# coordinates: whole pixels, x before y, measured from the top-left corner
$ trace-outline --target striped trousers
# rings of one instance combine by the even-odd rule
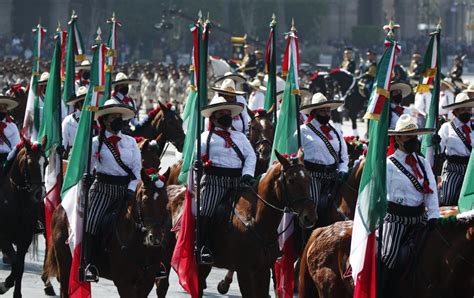
[[[329,207],[329,194],[333,191],[334,183],[336,183],[337,173],[336,171],[328,173],[308,170],[311,178],[310,195],[314,203],[317,207],[317,211],[318,215]]]
[[[239,184],[241,177],[237,177],[219,176],[214,175],[204,174],[201,180],[201,205],[200,214],[203,216],[212,217],[214,214],[217,207],[224,197],[229,190],[237,188]]]
[[[466,172],[467,166],[466,164],[457,164],[446,161],[443,166],[441,177],[442,177],[442,183],[439,194],[440,206],[450,206],[457,205],[460,194],[461,189],[464,178]]]
[[[104,183],[99,181],[95,180],[91,187],[89,191],[89,206],[86,227],[86,232],[87,232],[93,235],[96,235],[100,229],[101,224],[103,219],[105,215],[116,200],[121,200],[125,197],[127,190],[127,185],[120,185]]]
[[[405,239],[407,231],[410,226],[418,225],[426,222],[426,218],[425,215],[411,217],[395,215],[390,213],[387,213],[384,219],[383,227],[382,240],[382,262],[390,269],[394,269],[397,264],[397,258],[402,244]]]

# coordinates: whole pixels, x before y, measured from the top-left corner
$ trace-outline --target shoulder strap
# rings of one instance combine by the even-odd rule
[[[316,129],[312,123],[307,123],[307,125],[324,143],[328,149],[330,153],[336,162],[339,163],[340,161],[340,151],[339,153],[339,157],[334,148],[326,137],[321,132]],[[339,137],[339,141],[340,143],[340,138],[337,133],[335,134]]]
[[[0,137],[3,142],[10,148],[10,150],[12,149],[12,145],[9,139],[2,133],[1,135],[0,133]]]
[[[472,146],[469,144],[468,144],[466,139],[464,133],[459,130],[455,125],[453,121],[451,122],[451,126],[455,132],[464,144],[469,151],[472,151]]]
[[[130,179],[134,180],[137,178],[134,174],[132,170],[127,166],[124,163],[116,151],[113,145],[105,138],[103,138],[103,142],[107,147],[109,149],[118,165],[127,173]]]
[[[245,158],[242,152],[239,147],[235,144],[233,140],[231,138],[231,146],[241,161],[243,166],[245,162]],[[211,136],[214,131],[213,128],[209,133],[207,141],[207,145],[206,152],[209,159],[211,159],[209,155],[209,148]],[[220,137],[220,136],[216,134],[216,135]]]
[[[424,189],[423,187],[414,175],[409,172],[394,156],[388,158],[394,163],[394,164],[411,182],[417,191],[421,193],[424,193]],[[424,168],[422,168],[422,169],[424,173]]]
[[[79,123],[79,119],[80,120],[78,116],[77,117],[76,113],[73,113],[72,116],[74,120],[78,123]]]
[[[344,162],[342,160],[341,152],[342,148],[342,143],[341,138],[338,132],[334,127],[331,126],[333,125],[328,124],[332,129],[336,135],[337,138],[339,143],[339,149],[338,153],[339,163],[340,163]]]

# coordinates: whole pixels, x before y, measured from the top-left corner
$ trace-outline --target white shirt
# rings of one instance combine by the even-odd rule
[[[428,114],[430,106],[431,100],[431,96],[432,98],[431,92],[421,92],[423,93],[418,93],[415,95],[414,104],[416,111],[424,117]]]
[[[136,179],[130,181],[128,185],[129,190],[135,191],[140,178],[141,164],[141,153],[137,144],[134,138],[125,134],[119,133],[118,136],[122,139],[118,142],[118,146],[120,153],[120,157],[125,165],[131,169],[136,178]],[[115,160],[112,154],[106,145],[102,144],[100,155],[101,161],[99,162],[97,153],[99,141],[99,136],[93,137],[92,150],[91,168],[95,169],[96,173],[101,173],[114,176],[129,176],[118,164]],[[106,130],[105,136],[107,138],[113,135]]]
[[[441,107],[454,103],[455,98],[454,93],[449,89],[444,90],[446,91],[442,91],[440,92],[439,111],[439,115],[447,115],[448,117],[448,119],[452,119],[453,116],[451,111],[450,110],[446,110]]]
[[[390,114],[391,112],[390,124],[389,129],[395,129],[396,125],[396,123],[398,120],[400,116],[391,109],[395,109],[398,105],[393,103],[390,103]],[[404,107],[403,114],[405,114],[411,115],[411,109],[402,106],[403,109]]]
[[[75,112],[65,117],[65,118],[62,123],[62,135],[63,141],[62,146],[63,144],[64,149],[66,149],[73,146],[76,133],[78,127],[78,123],[80,116],[81,111],[75,111]]]
[[[446,150],[446,155],[469,156],[471,154],[462,141],[451,126],[452,121],[455,125],[461,132],[464,136],[464,132],[462,131],[462,127],[464,124],[458,118],[454,118],[451,122],[444,123],[441,127],[438,133],[441,138],[441,142],[440,144],[442,153]],[[471,146],[473,146],[474,132],[471,128],[470,138],[471,136]],[[471,127],[471,123],[469,122],[466,124]]]
[[[231,128],[236,131],[241,132],[243,133],[245,130],[245,134],[248,134],[249,127],[250,117],[247,110],[247,104],[245,98],[242,96],[236,96],[236,102],[244,104],[244,108],[242,112],[238,115],[236,115],[233,119]],[[204,127],[204,128],[207,132],[209,129],[209,118],[205,118]]]
[[[264,108],[265,98],[264,92],[260,90],[256,90],[251,93],[249,97],[249,103],[248,105],[251,110],[254,111],[260,108]]]
[[[304,152],[304,159],[309,162],[324,165],[331,165],[337,162],[331,154],[322,139],[315,134],[306,124],[300,125],[301,138],[301,142]],[[329,132],[333,139],[329,141],[337,155],[341,149],[341,161],[338,165],[338,171],[343,172],[347,172],[349,159],[348,156],[347,146],[341,132],[334,129]],[[314,119],[310,122],[314,127],[324,135],[320,128],[320,123]]]
[[[386,179],[387,191],[387,200],[400,205],[413,207],[420,206],[423,202],[427,210],[427,215],[428,219],[439,217],[439,206],[436,182],[430,165],[423,157],[419,156],[420,161],[422,162],[428,177],[430,189],[434,192],[426,194],[418,192],[407,176],[401,172],[389,158],[387,158],[387,175]],[[407,154],[397,149],[392,156],[406,168],[410,173],[414,175],[412,168],[405,161]],[[425,178],[422,178],[418,180],[422,186]],[[417,161],[417,163],[420,173],[423,173]]]
[[[20,136],[19,131],[15,123],[13,122],[8,122],[5,117],[5,119],[1,120],[0,122],[4,123],[6,126],[3,131],[4,136],[8,139],[11,144],[11,148],[2,140],[0,143],[0,153],[10,153],[15,146],[20,143]],[[9,116],[4,116],[7,117]]]
[[[249,141],[244,134],[238,131],[228,130],[230,131],[232,140],[241,151],[245,159],[244,165],[242,165],[242,161],[232,147],[226,148],[224,139],[214,133],[212,135],[209,144],[209,154],[208,158],[212,161],[212,166],[218,167],[235,169],[242,168],[242,175],[249,175],[254,176],[254,174],[256,163],[256,157],[255,152]],[[201,134],[201,150],[202,154],[206,154],[207,150],[207,142],[209,131],[206,131]],[[216,130],[220,130],[218,127]]]

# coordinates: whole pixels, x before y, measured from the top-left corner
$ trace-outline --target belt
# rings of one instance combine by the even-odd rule
[[[96,178],[98,182],[109,184],[126,186],[129,184],[130,180],[129,176],[117,176],[109,175],[102,173],[96,173]]]
[[[388,202],[388,208],[387,212],[394,215],[412,217],[422,216],[425,211],[425,207],[423,203],[419,206],[414,207],[410,206],[406,206],[398,204],[392,202]]]
[[[337,166],[336,164],[328,165],[323,165],[315,163],[310,162],[308,161],[304,161],[305,168],[311,171],[326,173],[332,173],[336,171],[337,170]]]
[[[204,171],[205,174],[217,176],[236,177],[241,177],[242,175],[242,169],[240,168],[227,168],[211,166],[210,168],[205,168]]]
[[[446,156],[447,161],[454,164],[462,164],[467,165],[469,161],[470,156],[463,156],[453,155],[450,155]]]

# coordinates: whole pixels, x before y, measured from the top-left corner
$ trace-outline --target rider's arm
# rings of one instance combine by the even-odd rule
[[[423,159],[424,166],[429,180],[429,186],[432,191],[434,192],[427,194],[424,195],[424,203],[427,209],[427,215],[428,219],[437,218],[440,216],[439,207],[439,202],[438,197],[437,186],[435,178],[429,162]]]
[[[139,180],[141,176],[140,173],[142,165],[141,162],[141,153],[139,149],[138,145],[134,139],[132,138],[131,138],[127,140],[131,142],[130,143],[129,147],[132,152],[132,168],[131,166],[132,171],[136,178],[135,179],[130,181],[128,185],[128,189],[132,191],[135,191],[137,187]]]
[[[338,166],[338,171],[341,172],[348,172],[348,165],[349,161],[347,145],[342,135],[343,134],[338,131],[337,132],[341,139],[341,161]]]
[[[251,175],[253,178],[254,174],[256,165],[256,155],[254,150],[249,141],[244,134],[240,134],[239,141],[240,144],[242,144],[241,147],[243,155],[244,155],[245,161],[242,171],[242,175]]]

